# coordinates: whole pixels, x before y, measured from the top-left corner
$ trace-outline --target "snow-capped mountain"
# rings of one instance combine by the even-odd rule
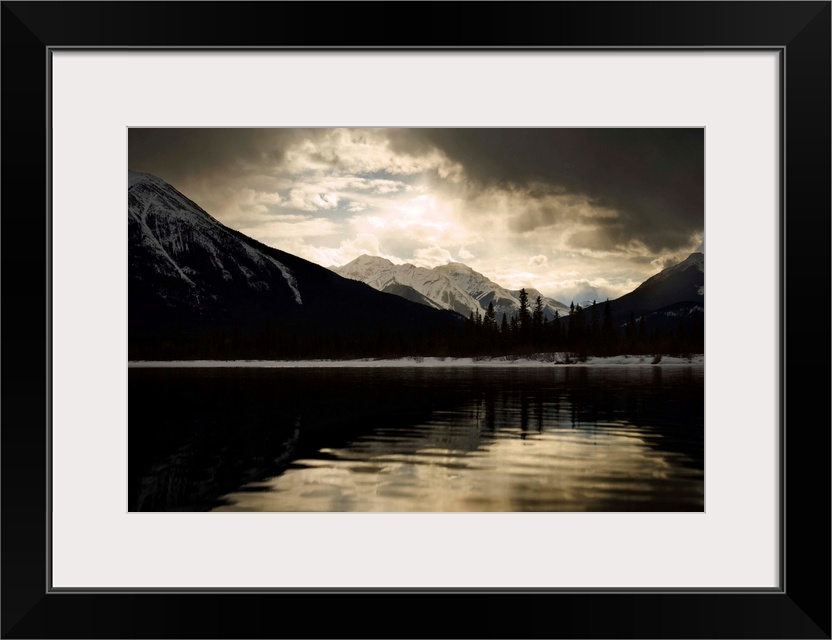
[[[376,332],[417,332],[458,324],[458,316],[377,291],[296,256],[271,248],[220,223],[164,180],[148,174],[128,172],[129,337],[132,357],[163,344],[172,344],[179,354],[183,344],[196,344],[193,357],[199,357],[200,341],[262,344],[275,337],[296,343],[305,336],[309,343],[318,338],[350,343]]]
[[[232,288],[238,297],[241,289],[259,292],[267,292],[277,300],[301,306],[303,301],[294,273],[279,260],[241,240],[237,233],[223,225],[164,181],[149,174],[128,172],[128,217],[130,276],[138,287],[147,282],[153,282],[157,292],[168,305],[183,304],[195,309],[222,302],[223,292]]]
[[[487,309],[489,303],[493,302],[498,319],[504,313],[510,316],[519,310],[520,302],[520,290],[509,290],[495,283],[483,275],[464,264],[455,262],[451,262],[434,268],[434,270],[445,275],[460,288],[468,293],[479,305],[481,312]],[[529,306],[533,309],[537,296],[541,298],[544,315],[549,319],[553,318],[556,310],[561,316],[569,309],[564,303],[542,295],[537,289],[526,287]]]
[[[384,258],[363,255],[344,266],[332,269],[341,276],[362,282],[378,290],[416,298],[411,291],[427,299],[436,308],[449,309],[466,317],[479,306],[473,298],[460,288],[449,278],[432,270],[419,267],[410,264],[396,265]]]
[[[345,277],[363,282],[380,291],[387,291],[417,301],[417,295],[427,299],[428,303],[438,308],[456,311],[466,317],[477,312],[483,314],[492,302],[498,321],[504,313],[510,316],[519,310],[519,291],[505,289],[464,264],[454,262],[429,269],[409,264],[397,265],[384,258],[364,255],[343,266],[332,268],[336,272]],[[536,289],[526,288],[529,304],[532,308],[536,299],[540,295],[546,317],[551,319],[556,311],[562,316],[569,308],[559,301],[542,296]]]
[[[614,318],[625,322],[631,312],[637,318],[642,315],[655,317],[665,314],[670,318],[704,312],[704,254],[697,252],[692,254],[682,262],[664,269],[644,282],[633,291],[611,302]]]

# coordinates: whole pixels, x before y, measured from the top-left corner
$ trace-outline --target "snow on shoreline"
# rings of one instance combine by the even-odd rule
[[[608,357],[590,357],[584,362],[565,364],[563,354],[539,354],[528,357],[459,358],[413,357],[394,359],[315,360],[249,360],[131,361],[127,363],[130,368],[368,368],[411,367],[428,368],[451,367],[510,367],[514,368],[539,367],[592,367],[647,366],[704,366],[704,355],[694,355],[690,359],[668,356],[663,356],[659,362],[654,365],[654,355],[624,355]]]

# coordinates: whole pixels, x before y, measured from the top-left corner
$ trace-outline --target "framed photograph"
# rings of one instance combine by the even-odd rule
[[[130,512],[372,512],[401,513],[704,512],[704,312],[705,302],[704,217],[705,128],[471,128],[129,128],[128,188],[128,503]]]
[[[830,157],[830,3],[609,3],[578,3],[402,5],[395,35],[369,27],[378,7],[362,4],[226,3],[3,3],[5,384],[2,467],[3,637],[535,636],[608,637],[830,637],[829,409],[814,387],[828,388],[829,319]],[[390,607],[408,626],[394,632],[355,605]],[[321,620],[274,615],[303,601],[328,608]],[[488,608],[489,616],[459,621],[459,599]],[[458,624],[438,632],[446,612]],[[411,615],[427,602],[433,615]]]

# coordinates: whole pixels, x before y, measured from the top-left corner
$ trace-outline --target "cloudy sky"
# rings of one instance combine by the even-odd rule
[[[453,261],[463,262],[507,288],[533,287],[564,302],[611,298],[624,294],[664,267],[704,248],[704,129],[548,129],[129,129],[129,167],[166,180],[223,223],[272,246],[326,266],[343,265],[364,253],[429,267]]]

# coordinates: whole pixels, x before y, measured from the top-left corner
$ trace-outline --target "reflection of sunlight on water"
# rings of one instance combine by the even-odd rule
[[[702,511],[704,506],[704,372],[702,367],[589,369],[458,368],[446,369],[208,369],[202,370],[130,369],[130,397],[155,399],[154,403],[129,402],[129,510],[170,511],[228,510],[333,511],[621,511],[625,510]]]
[[[226,495],[217,511],[550,511],[703,510],[703,475],[695,466],[685,465],[684,454],[649,445],[663,436],[626,422],[575,423],[572,407],[562,398],[533,402],[505,397],[495,400],[475,402],[453,411],[436,411],[429,421],[400,430],[380,428],[342,448],[320,450],[324,456],[298,460],[282,474]]]

